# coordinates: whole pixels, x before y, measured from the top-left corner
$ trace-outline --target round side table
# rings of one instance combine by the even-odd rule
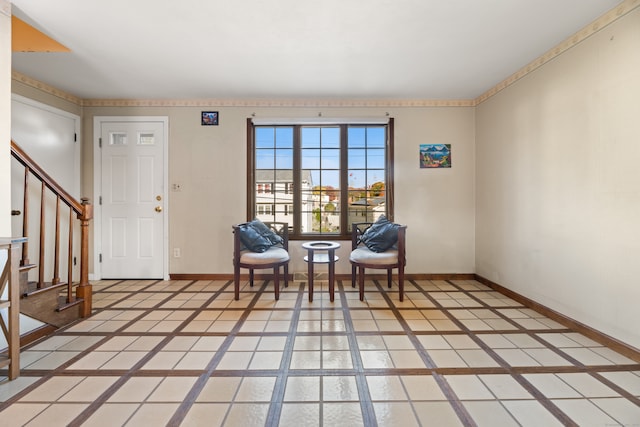
[[[340,244],[335,242],[327,241],[311,241],[302,244],[302,248],[307,250],[308,255],[304,257],[304,261],[308,263],[309,302],[313,301],[313,277],[314,264],[328,264],[329,276],[329,285],[330,301],[334,302],[335,268],[335,262],[339,260],[339,257],[335,255],[335,250],[340,248]]]

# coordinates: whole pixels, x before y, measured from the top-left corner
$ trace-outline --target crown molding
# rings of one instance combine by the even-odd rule
[[[509,77],[498,84],[475,99],[475,105],[478,105],[495,95],[502,90],[511,85],[540,67],[586,39],[630,12],[640,6],[640,0],[625,0],[623,3],[609,11],[588,25],[584,27],[566,40],[528,64]]]
[[[476,105],[473,99],[461,100],[347,100],[295,99],[171,99],[167,100],[139,99],[88,99],[83,101],[83,106],[94,107],[209,107],[213,106],[220,107],[290,107],[301,108],[308,107],[312,108],[323,107],[327,108],[354,107],[370,108],[375,107],[396,107],[400,108],[413,107],[467,107]]]
[[[57,97],[65,100],[74,104],[81,106],[83,105],[83,100],[78,97],[58,89],[54,87],[42,82],[27,76],[16,71],[12,71],[12,79],[25,85],[39,90],[43,92]]]

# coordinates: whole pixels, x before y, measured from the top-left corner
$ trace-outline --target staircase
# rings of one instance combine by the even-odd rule
[[[68,302],[65,294],[68,288],[66,281],[55,284],[47,283],[38,289],[37,282],[28,280],[29,269],[35,268],[35,265],[20,267],[20,279],[19,286],[21,298],[20,305],[20,312],[35,319],[58,328],[64,326],[73,322],[81,317],[79,310],[83,299],[75,298]]]
[[[62,188],[13,141],[11,141],[11,156],[24,170],[22,210],[12,210],[12,216],[21,217],[22,229],[21,236],[29,238],[22,246],[22,256],[20,260],[19,282],[20,290],[20,312],[55,328],[59,328],[81,318],[90,316],[92,308],[92,290],[88,280],[88,227],[93,215],[92,206],[85,197],[79,202]],[[14,181],[11,187],[15,190],[17,186]],[[37,259],[37,263],[31,263],[32,258]],[[32,211],[32,205],[40,212]],[[79,271],[76,266],[79,258]]]

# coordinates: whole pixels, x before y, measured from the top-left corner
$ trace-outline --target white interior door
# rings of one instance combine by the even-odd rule
[[[164,166],[165,162],[165,129],[166,121],[110,121],[106,119],[100,122],[100,132],[101,146],[100,150],[101,188],[100,194],[101,228],[101,276],[105,279],[137,278],[142,279],[162,279],[165,275],[165,226],[166,202]]]

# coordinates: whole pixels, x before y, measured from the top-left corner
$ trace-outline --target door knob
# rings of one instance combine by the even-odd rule
[[[160,212],[162,211],[162,207],[160,206],[156,206],[155,209],[156,212]]]

